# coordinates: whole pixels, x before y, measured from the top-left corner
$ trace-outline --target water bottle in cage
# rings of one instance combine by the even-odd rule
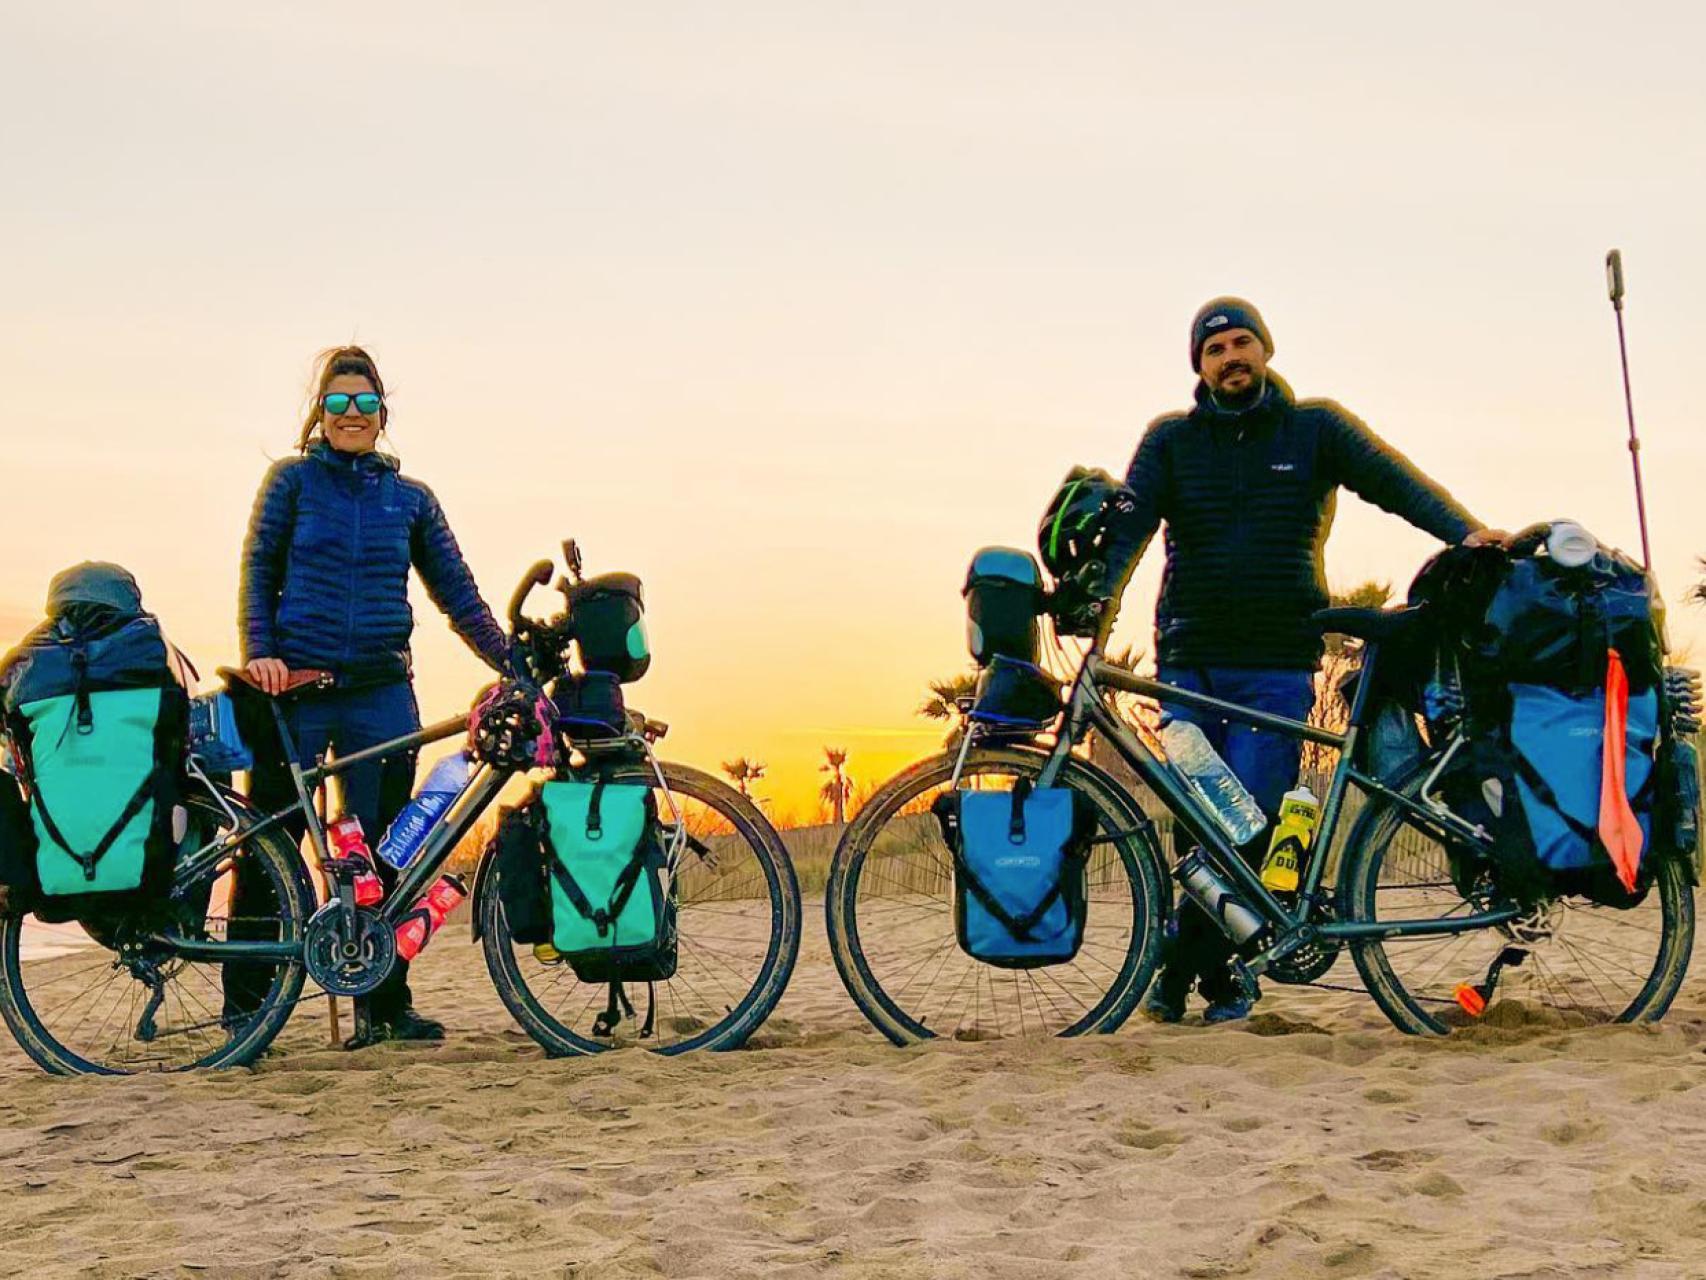
[[[1201,800],[1234,845],[1243,845],[1259,834],[1267,824],[1267,819],[1254,799],[1209,743],[1198,725],[1173,718],[1162,727],[1159,737],[1166,755],[1195,795]]]

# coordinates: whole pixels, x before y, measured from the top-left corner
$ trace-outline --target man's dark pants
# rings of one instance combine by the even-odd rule
[[[379,686],[303,693],[283,700],[280,705],[302,768],[312,767],[317,756],[327,753],[348,755],[419,729],[419,711],[411,683],[395,682]],[[359,765],[339,775],[345,810],[359,817],[371,851],[411,796],[417,755],[410,752]],[[263,813],[277,812],[298,799],[281,753],[270,759],[258,759],[250,779],[250,801]],[[227,1009],[253,1008],[263,998],[273,972],[272,965],[227,964],[224,979]],[[389,1023],[412,1002],[407,982],[408,963],[400,961],[388,980],[367,997],[370,1016],[375,1023]],[[260,919],[277,906],[265,877],[244,874],[245,862],[239,868],[232,914]],[[306,820],[298,813],[281,824],[298,846],[306,832]],[[375,864],[388,893],[394,888],[399,874],[375,855]],[[242,937],[243,921],[234,918],[229,935]]]
[[[1273,822],[1285,793],[1297,783],[1302,743],[1295,738],[1220,719],[1211,712],[1164,701],[1163,717],[1197,724],[1208,741]],[[1312,671],[1291,669],[1162,666],[1157,675],[1162,682],[1239,705],[1300,720],[1306,717],[1314,698]],[[1227,1000],[1238,992],[1228,965],[1234,947],[1218,926],[1181,891],[1177,916],[1178,934],[1157,984],[1169,999],[1182,999],[1194,981],[1200,994],[1211,1003]],[[1252,862],[1265,852],[1269,830],[1265,830],[1243,853]],[[1190,843],[1181,830],[1176,847],[1182,857]]]

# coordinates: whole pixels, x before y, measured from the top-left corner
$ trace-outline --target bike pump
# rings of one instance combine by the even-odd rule
[[[1609,297],[1614,309],[1618,338],[1629,435],[1628,446],[1631,456],[1643,557],[1643,567],[1650,575],[1652,566],[1640,457],[1640,446],[1632,405],[1632,395],[1623,316],[1624,285],[1620,250],[1614,248],[1608,252],[1605,259]]]

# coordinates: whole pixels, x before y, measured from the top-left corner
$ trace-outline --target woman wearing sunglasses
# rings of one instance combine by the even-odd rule
[[[370,354],[351,345],[323,352],[316,364],[311,402],[297,442],[298,455],[273,464],[261,486],[245,541],[239,608],[244,661],[251,679],[269,693],[282,692],[294,668],[322,669],[336,678],[332,689],[299,693],[281,704],[304,767],[328,751],[347,755],[419,728],[419,713],[411,681],[409,573],[418,570],[431,598],[470,648],[500,673],[507,665],[508,639],[480,594],[435,495],[423,483],[400,474],[396,457],[375,448],[389,421],[384,383]],[[357,766],[341,776],[345,809],[359,817],[371,848],[411,796],[415,761],[409,755]],[[440,1039],[443,1026],[414,1013],[405,966],[367,999],[373,1038]],[[285,760],[256,761],[250,796],[263,811],[276,811],[296,798]],[[225,973],[227,1015],[253,1007],[267,988],[269,969],[232,966]],[[390,889],[397,874],[381,862],[378,870]]]

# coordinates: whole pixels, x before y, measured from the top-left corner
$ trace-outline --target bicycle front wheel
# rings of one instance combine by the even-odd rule
[[[1679,862],[1668,858],[1658,866],[1652,885],[1638,904],[1620,909],[1575,896],[1547,901],[1506,925],[1461,933],[1352,943],[1352,955],[1370,995],[1394,1024],[1407,1033],[1445,1035],[1472,1022],[1454,997],[1459,985],[1482,985],[1501,957],[1485,1021],[1565,1027],[1657,1020],[1668,1009],[1686,975],[1695,926],[1693,894]],[[1452,850],[1410,821],[1405,811],[1392,801],[1373,798],[1347,840],[1339,887],[1341,919],[1362,923],[1461,917],[1488,909],[1495,899],[1474,889],[1465,897],[1454,874]],[[1422,773],[1398,789],[1411,798],[1420,797]]]
[[[155,939],[164,932],[205,941],[246,939],[300,944],[314,900],[298,850],[276,829],[245,839],[227,862],[193,886],[176,884],[172,901],[127,904],[72,921],[14,912],[0,916],[0,1012],[18,1044],[38,1065],[55,1074],[125,1074],[245,1065],[259,1056],[287,1022],[304,984],[305,968],[300,953],[287,961],[226,963],[187,959]],[[184,855],[235,830],[232,813],[246,826],[255,818],[238,797],[193,793],[185,798],[191,833]],[[245,894],[235,894],[238,863],[244,864]]]
[[[678,961],[674,976],[656,983],[622,983],[620,995],[633,1008],[605,1035],[597,1025],[612,1001],[610,983],[581,983],[566,961],[541,962],[532,947],[513,941],[502,906],[497,865],[486,868],[480,902],[475,903],[486,961],[498,993],[520,1025],[551,1055],[589,1054],[634,1043],[663,1054],[738,1048],[770,1014],[791,976],[800,944],[801,901],[792,862],[778,834],[751,800],[706,772],[666,762],[659,767],[686,826],[688,841],[671,871],[677,905]],[[653,785],[660,815],[668,826],[672,811],[647,763],[637,762],[612,770],[611,782]]]
[[[1033,969],[1001,969],[975,959],[958,946],[954,912],[953,860],[930,806],[952,783],[955,756],[947,754],[918,763],[894,778],[874,795],[845,833],[831,864],[825,904],[829,940],[842,983],[871,1023],[899,1046],[938,1036],[974,1040],[1021,1036],[1068,1036],[1117,1030],[1131,1014],[1155,970],[1168,906],[1161,853],[1141,812],[1109,776],[1075,757],[1067,761],[1058,783],[1087,794],[1096,809],[1100,840],[1091,848],[1087,870],[1088,913],[1083,945],[1072,962]],[[993,747],[970,752],[960,779],[960,787],[1010,791],[1018,778],[1036,778],[1048,757],[1036,750]]]

